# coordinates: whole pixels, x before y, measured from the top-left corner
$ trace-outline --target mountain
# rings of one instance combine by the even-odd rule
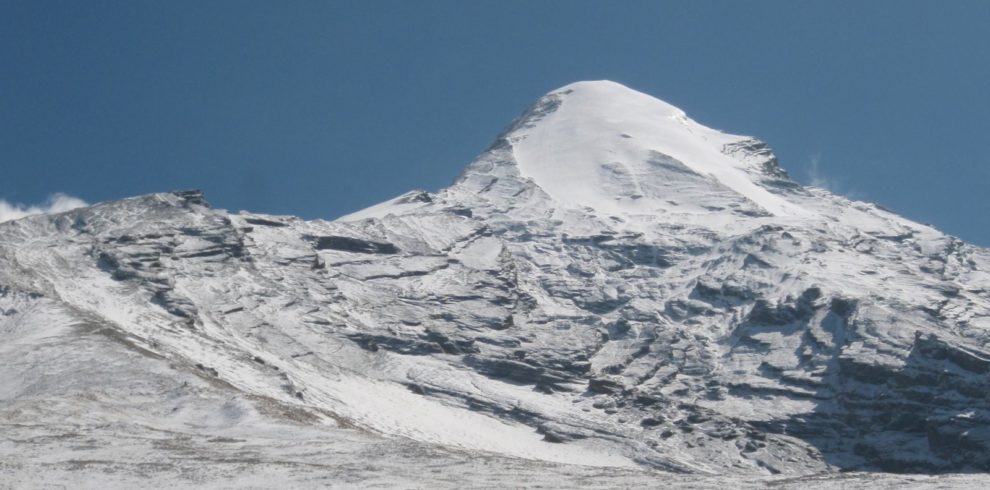
[[[156,194],[0,224],[0,455],[0,475],[16,479],[43,470],[56,480],[96,471],[122,479],[268,485],[277,482],[453,484],[442,475],[457,474],[476,484],[631,485],[662,477],[673,483],[826,474],[842,471],[917,473],[990,472],[990,253],[879,207],[796,184],[762,141],[708,129],[669,104],[610,81],[577,82],[549,93],[528,109],[448,187],[437,192],[414,191],[331,222],[212,209],[199,191]]]

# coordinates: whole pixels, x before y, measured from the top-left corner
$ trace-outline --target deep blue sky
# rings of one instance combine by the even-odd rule
[[[93,202],[180,188],[203,188],[214,206],[329,219],[415,188],[436,189],[445,185],[515,116],[542,93],[579,79],[613,79],[677,105],[702,124],[767,140],[791,174],[804,183],[822,179],[837,192],[876,202],[977,244],[990,245],[990,154],[987,117],[990,112],[990,1],[686,1],[682,2],[414,1],[303,2],[299,1],[0,1],[0,199],[35,204],[59,190]]]

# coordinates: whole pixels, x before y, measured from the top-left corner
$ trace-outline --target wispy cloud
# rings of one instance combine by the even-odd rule
[[[26,205],[15,203],[11,203],[0,198],[0,222],[22,218],[26,216],[41,214],[60,213],[88,205],[86,202],[78,198],[61,193],[57,193],[50,196],[44,203],[36,205]]]

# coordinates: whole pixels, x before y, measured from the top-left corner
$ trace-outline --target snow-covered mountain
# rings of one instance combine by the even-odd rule
[[[335,447],[351,466],[372,457],[400,461],[376,474],[385,483],[436,460],[476,479],[556,475],[553,484],[583,483],[589,469],[556,464],[609,467],[610,482],[621,486],[656,471],[701,475],[805,475],[836,471],[987,472],[990,463],[990,253],[876,206],[794,183],[762,141],[708,129],[669,104],[615,83],[602,81],[571,84],[541,97],[448,187],[435,193],[415,191],[331,222],[212,209],[198,191],[156,194],[0,224],[0,455],[0,475],[23,478],[26,471],[72,471],[100,466],[151,478],[206,470],[194,461],[242,458],[232,482],[254,461],[269,475],[312,475],[316,448]],[[153,467],[134,466],[132,454]]]

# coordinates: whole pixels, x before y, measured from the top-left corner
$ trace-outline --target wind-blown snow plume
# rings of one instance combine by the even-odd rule
[[[843,180],[832,175],[828,175],[823,171],[821,163],[823,159],[821,153],[816,153],[810,156],[806,169],[808,181],[808,185],[826,190],[832,193],[856,200],[866,198],[863,194],[855,189],[849,188]]]
[[[62,193],[54,193],[43,204],[26,206],[22,204],[12,203],[0,198],[0,222],[8,221],[22,218],[30,215],[60,213],[87,206],[88,203],[78,198]]]
[[[834,190],[835,185],[830,179],[823,175],[820,168],[821,154],[817,153],[810,157],[809,163],[807,168],[807,172],[809,180],[809,185],[822,188],[826,190]]]

